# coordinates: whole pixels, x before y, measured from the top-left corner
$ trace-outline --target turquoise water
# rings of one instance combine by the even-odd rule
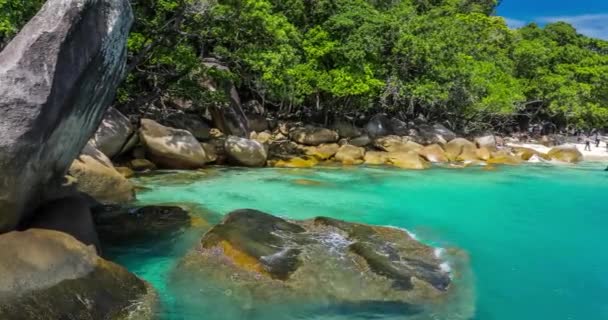
[[[211,170],[196,179],[174,183],[172,174],[140,179],[136,182],[150,188],[138,195],[142,203],[196,202],[213,214],[206,219],[217,221],[221,215],[237,208],[254,208],[289,218],[302,219],[322,215],[358,222],[407,228],[423,241],[442,247],[459,247],[468,253],[474,276],[476,320],[539,320],[543,319],[596,320],[608,319],[608,251],[604,248],[608,235],[608,172],[601,171],[605,165],[590,163],[576,167],[532,165],[516,167],[501,167],[494,171],[472,168],[461,170],[437,168],[425,171],[409,171],[384,168],[306,169]],[[160,291],[163,310],[159,316],[161,320],[226,319],[333,319],[333,314],[290,314],[289,308],[266,306],[262,316],[254,312],[244,313],[230,306],[221,294],[193,281],[191,287],[173,282],[171,273],[178,261],[196,243],[204,229],[187,231],[182,236],[157,243],[111,249],[111,256],[150,282]],[[396,316],[388,310],[375,310],[369,318],[382,319]]]

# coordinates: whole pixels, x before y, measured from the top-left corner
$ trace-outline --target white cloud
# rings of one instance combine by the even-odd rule
[[[505,17],[504,20],[505,18],[508,27],[512,29],[517,29],[522,27],[526,25],[527,24],[525,21],[516,19],[508,18]]]
[[[576,28],[578,32],[587,36],[608,40],[608,14],[587,14],[585,15],[569,16],[541,17],[534,20],[538,21],[540,24],[562,21],[572,24]]]

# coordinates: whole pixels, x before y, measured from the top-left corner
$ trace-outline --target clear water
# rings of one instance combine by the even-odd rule
[[[254,208],[286,217],[300,219],[322,215],[353,221],[407,228],[424,241],[440,246],[461,248],[469,254],[475,281],[475,320],[538,320],[542,319],[595,320],[608,319],[608,251],[605,246],[608,239],[608,172],[603,172],[604,164],[588,163],[577,167],[532,165],[516,167],[502,167],[495,171],[486,171],[480,168],[460,170],[438,168],[425,171],[410,171],[385,168],[305,169],[211,170],[195,179],[177,181],[176,174],[140,178],[137,182],[150,188],[138,195],[141,203],[195,202],[218,216],[206,219],[217,220],[223,214],[238,208]],[[160,291],[163,311],[158,315],[161,320],[228,319],[334,319],[334,313],[292,314],[288,306],[265,306],[263,316],[254,312],[244,313],[231,305],[222,293],[209,288],[184,288],[184,283],[172,283],[171,273],[178,261],[199,239],[204,230],[195,228],[169,241],[113,249],[109,252],[117,261],[153,284]],[[394,319],[395,313],[381,308],[370,313],[368,319]]]

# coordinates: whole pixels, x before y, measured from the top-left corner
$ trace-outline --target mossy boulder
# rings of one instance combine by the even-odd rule
[[[562,145],[552,148],[547,154],[552,160],[556,160],[562,162],[573,163],[577,163],[584,160],[583,154],[579,151],[575,145]]]
[[[358,147],[351,145],[347,144],[340,147],[335,156],[335,159],[343,164],[348,165],[360,164],[364,162],[365,150],[364,148]]]
[[[89,319],[152,319],[156,296],[150,286],[122,267],[98,257],[93,246],[86,246],[67,234],[55,231],[36,229],[31,229],[23,232],[11,232],[0,236],[0,302],[0,318],[15,320]]]
[[[203,283],[216,285],[228,292],[237,300],[241,297],[258,302],[278,301],[323,301],[331,303],[360,303],[387,302],[418,307],[444,303],[455,291],[455,286],[442,260],[438,257],[436,249],[416,241],[404,230],[353,223],[322,217],[301,221],[287,220],[255,210],[237,210],[227,215],[223,222],[214,227],[202,238],[200,247],[185,258],[175,272],[175,281],[196,281],[200,279]]]

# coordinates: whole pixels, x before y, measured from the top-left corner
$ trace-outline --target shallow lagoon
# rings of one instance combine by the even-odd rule
[[[410,171],[385,168],[264,169],[210,169],[195,175],[178,172],[139,178],[135,182],[146,187],[138,196],[142,204],[191,202],[200,204],[202,210],[198,214],[211,223],[217,222],[224,213],[241,208],[253,208],[289,218],[302,219],[322,215],[352,221],[406,228],[423,241],[438,247],[457,247],[468,253],[474,276],[475,320],[511,320],[570,319],[577,320],[608,319],[608,278],[607,274],[608,252],[604,247],[608,234],[608,174],[598,162],[575,166],[530,165],[515,167],[501,167],[494,171],[487,171],[480,168]],[[162,303],[161,320],[228,319],[409,319],[390,306],[365,308],[361,306],[336,310],[318,308],[305,311],[288,306],[258,306],[246,312],[230,303],[229,294],[194,281],[190,284],[173,282],[171,273],[181,257],[192,248],[205,230],[204,226],[192,229],[173,239],[135,246],[110,248],[107,254],[153,284],[160,291]],[[439,320],[453,319],[442,316]]]

